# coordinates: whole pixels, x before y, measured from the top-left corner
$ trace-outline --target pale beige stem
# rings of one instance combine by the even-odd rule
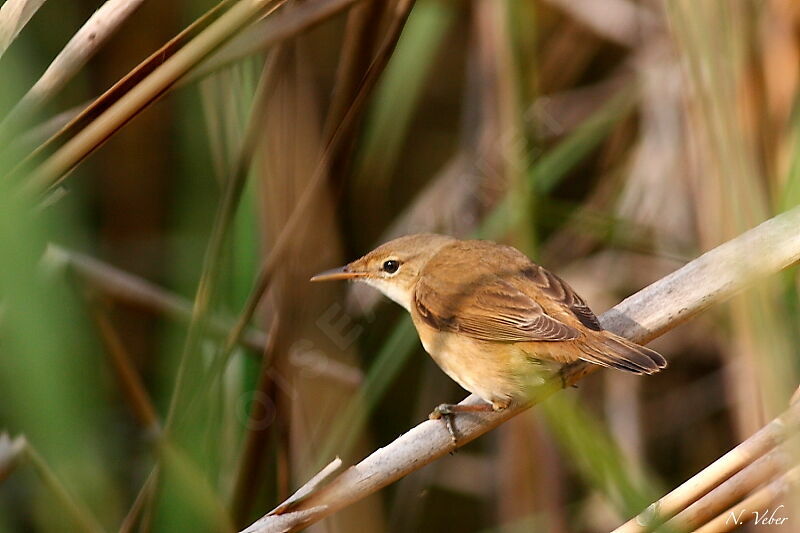
[[[693,531],[718,515],[733,503],[740,501],[752,491],[777,475],[784,473],[790,464],[791,454],[782,444],[748,465],[667,522],[666,531]]]
[[[145,0],[107,0],[86,22],[73,36],[48,67],[44,73],[16,105],[12,115],[35,108],[48,100],[76,74],[140,5]]]
[[[800,206],[773,218],[730,241],[719,246],[625,300],[599,317],[604,327],[637,342],[646,342],[739,291],[758,279],[776,272],[800,260]],[[248,533],[285,532],[296,531],[357,501],[452,451],[453,444],[447,431],[439,421],[425,421],[333,479],[330,483],[303,499],[266,515],[244,531]],[[459,444],[466,444],[524,410],[530,406],[515,406],[498,412],[472,414],[455,418]],[[577,364],[570,367],[561,380],[551,380],[537,392],[534,403],[596,370],[587,364]],[[464,404],[477,404],[482,401],[474,395],[465,399]]]
[[[2,56],[24,27],[43,4],[47,0],[7,0],[0,8],[0,56]]]

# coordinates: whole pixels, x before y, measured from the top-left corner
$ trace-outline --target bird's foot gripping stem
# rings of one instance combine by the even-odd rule
[[[443,419],[454,446],[458,446],[458,440],[454,423],[454,417],[456,413],[475,412],[488,412],[502,410],[506,405],[483,403],[479,404],[448,404],[445,403],[437,405],[429,415],[429,420],[436,420]]]
[[[450,435],[453,445],[457,446],[457,438],[453,421],[454,412],[453,408],[458,406],[453,404],[448,404],[442,403],[435,407],[433,411],[429,415],[429,420],[435,420],[444,419],[447,430]]]

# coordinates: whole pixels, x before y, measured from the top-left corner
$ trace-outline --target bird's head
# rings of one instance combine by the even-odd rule
[[[326,271],[312,277],[310,281],[351,280],[362,281],[378,289],[387,296],[409,310],[415,284],[421,271],[425,265],[441,248],[454,241],[452,237],[434,234],[417,234],[397,238],[382,245],[360,258],[342,267]]]

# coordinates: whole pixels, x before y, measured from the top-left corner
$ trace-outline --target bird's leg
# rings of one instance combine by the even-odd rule
[[[444,419],[448,432],[454,445],[457,445],[457,437],[453,422],[453,418],[456,413],[473,412],[485,412],[496,411],[506,408],[507,404],[494,403],[492,404],[487,403],[463,405],[464,404],[450,404],[442,403],[435,407],[429,416],[430,420]]]
[[[564,365],[558,370],[558,374],[561,382],[561,388],[564,389],[571,387],[572,388],[578,388],[578,385],[574,383],[572,384],[569,383],[567,374],[568,370],[576,363],[571,363],[573,364],[568,364]]]
[[[561,388],[564,389],[568,387],[568,385],[566,375],[564,370],[567,366],[563,366],[559,369],[558,373],[561,383]]]

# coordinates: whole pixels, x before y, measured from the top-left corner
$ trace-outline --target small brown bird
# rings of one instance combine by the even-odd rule
[[[585,302],[566,282],[537,264],[513,247],[480,240],[461,240],[437,234],[418,234],[395,239],[343,267],[315,275],[311,281],[351,279],[366,282],[408,310],[424,347],[441,369],[465,389],[481,397],[487,404],[479,406],[440,405],[430,416],[436,418],[467,410],[505,409],[512,401],[525,401],[530,387],[542,381],[542,363],[551,362],[563,364],[581,360],[638,374],[653,374],[666,366],[666,361],[659,353],[604,330]],[[445,416],[451,436],[455,438],[450,418]]]

